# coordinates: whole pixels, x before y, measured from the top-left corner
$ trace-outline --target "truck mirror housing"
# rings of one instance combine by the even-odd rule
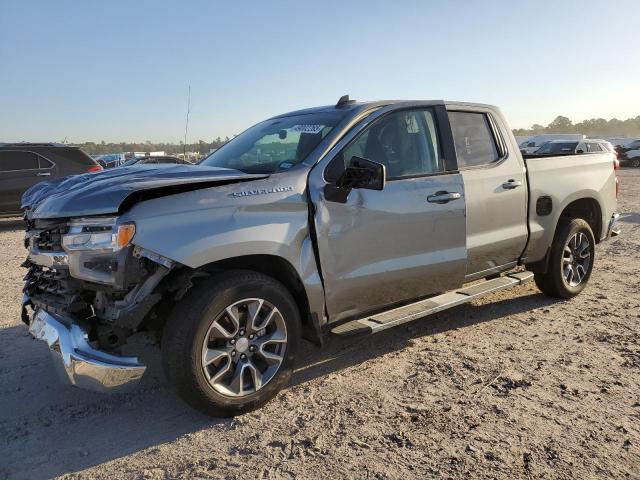
[[[386,170],[384,165],[361,157],[353,156],[349,164],[337,180],[335,184],[329,184],[325,186],[325,196],[328,200],[341,203],[345,203],[350,191],[357,188],[375,190],[383,190],[386,180]]]

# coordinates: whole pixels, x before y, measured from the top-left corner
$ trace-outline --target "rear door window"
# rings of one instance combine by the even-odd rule
[[[5,171],[34,170],[39,168],[39,162],[38,157],[34,152],[18,151],[4,151],[0,153],[0,171]]]
[[[487,165],[497,161],[500,157],[493,131],[487,114],[476,112],[469,112],[453,111],[448,113],[455,145],[459,169]]]
[[[48,169],[54,166],[53,163],[43,157],[39,155],[38,156],[38,165],[40,169]]]

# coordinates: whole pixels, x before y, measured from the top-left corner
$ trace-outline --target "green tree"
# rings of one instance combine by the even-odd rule
[[[562,116],[558,116],[547,126],[547,131],[551,133],[569,133],[573,132],[574,127],[572,122],[569,118]]]

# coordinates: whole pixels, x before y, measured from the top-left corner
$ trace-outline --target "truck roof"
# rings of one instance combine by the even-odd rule
[[[279,118],[298,115],[302,115],[318,113],[329,113],[339,111],[341,112],[358,111],[362,110],[366,108],[371,108],[384,106],[393,102],[385,101],[379,101],[377,102],[353,102],[343,106],[331,105],[320,106],[297,110],[274,116],[273,118]]]
[[[280,118],[297,115],[302,115],[318,113],[329,113],[338,111],[345,112],[357,112],[368,109],[382,107],[394,104],[406,104],[407,106],[419,104],[423,106],[434,105],[445,105],[449,106],[495,108],[494,106],[480,103],[455,101],[435,100],[391,100],[369,101],[362,102],[354,101],[350,101],[347,96],[347,102],[341,104],[340,102],[334,105],[327,105],[297,110],[274,116],[273,118]]]

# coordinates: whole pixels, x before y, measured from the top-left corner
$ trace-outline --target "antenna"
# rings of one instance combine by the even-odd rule
[[[190,108],[190,104],[191,88],[189,83],[188,92],[188,100],[186,116],[185,130],[183,146],[183,156],[186,161],[186,145],[188,129],[189,118]]]
[[[347,95],[343,95],[339,100],[335,106],[335,108],[341,108],[341,107],[355,103],[355,100],[350,100],[348,93]]]

